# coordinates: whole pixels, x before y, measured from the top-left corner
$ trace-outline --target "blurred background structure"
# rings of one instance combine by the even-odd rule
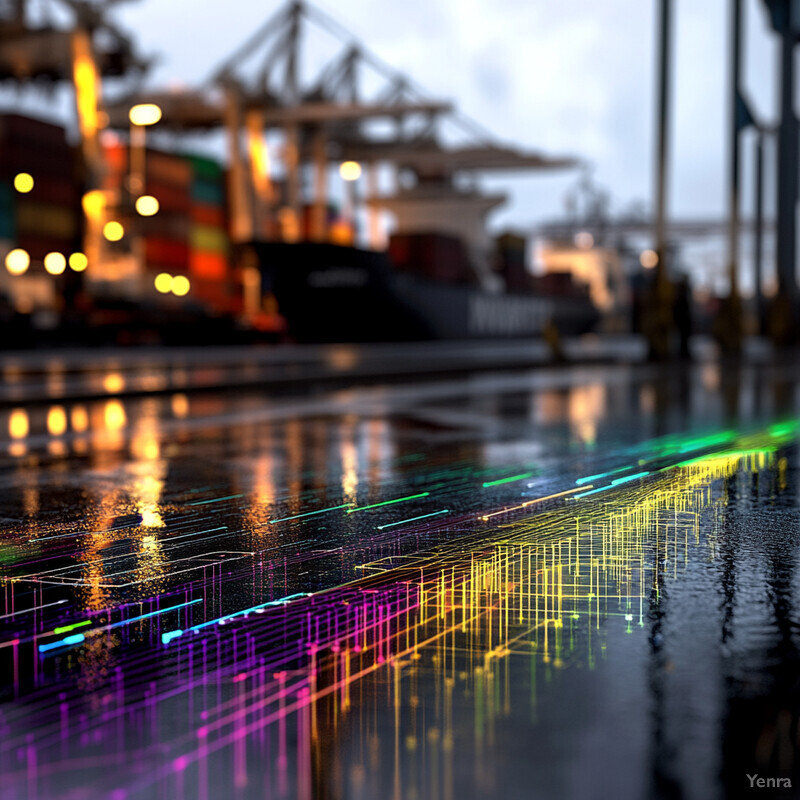
[[[739,352],[744,341],[764,334],[780,348],[797,341],[795,215],[797,196],[793,61],[798,11],[790,0],[738,2],[714,9],[717,31],[703,53],[682,46],[681,9],[669,0],[654,3],[644,27],[623,26],[633,45],[648,39],[653,102],[639,99],[654,121],[653,138],[637,142],[654,168],[640,171],[640,198],[651,184],[654,203],[622,208],[594,174],[619,192],[627,179],[569,146],[556,146],[554,156],[505,144],[449,101],[419,88],[427,69],[410,74],[392,66],[327,14],[311,5],[292,3],[280,8],[216,66],[184,55],[179,36],[170,46],[172,63],[190,59],[195,76],[189,84],[171,84],[148,47],[147,4],[91,0],[10,0],[1,6],[0,77],[5,110],[0,121],[0,237],[2,313],[11,346],[283,341],[367,341],[544,337],[548,342],[586,333],[645,337],[652,359],[688,355],[691,335],[712,336],[724,352]],[[683,119],[684,70],[704,67],[713,55],[726,64],[727,79],[704,89],[727,114],[719,131],[717,177],[727,184],[727,210],[675,216],[674,187],[681,177],[687,125]],[[538,173],[545,184],[560,172],[567,214],[558,218],[559,197],[506,230],[491,221],[508,196],[530,197],[530,180],[516,191],[508,176]],[[751,109],[764,103],[761,83],[750,101],[752,74],[780,88],[780,110],[771,116]],[[783,55],[770,66],[763,49],[774,39]],[[191,19],[181,17],[178,32],[192,37]],[[549,109],[535,107],[546,133]],[[581,126],[594,126],[588,105]]]

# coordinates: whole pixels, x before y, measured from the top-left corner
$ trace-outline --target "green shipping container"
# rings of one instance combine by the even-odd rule
[[[216,182],[205,179],[195,179],[192,184],[190,192],[191,198],[194,202],[221,207],[224,203],[225,195],[224,187],[222,182]]]
[[[213,182],[222,180],[223,169],[220,164],[214,160],[198,156],[185,156],[192,168],[193,174],[195,179],[205,179]]]

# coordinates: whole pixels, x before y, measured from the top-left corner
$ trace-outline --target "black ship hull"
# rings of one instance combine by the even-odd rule
[[[273,293],[293,339],[303,342],[420,341],[425,340],[539,337],[550,322],[563,336],[589,332],[599,319],[596,309],[587,299],[486,292],[474,285],[446,283],[406,273],[395,273],[386,254],[324,243],[292,243],[255,242],[246,246],[256,255],[262,281],[262,291]]]

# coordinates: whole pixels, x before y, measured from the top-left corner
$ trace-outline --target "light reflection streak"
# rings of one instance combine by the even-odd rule
[[[260,796],[276,796],[302,787],[310,792],[329,784],[333,794],[345,794],[367,774],[359,766],[369,763],[370,786],[383,794],[393,785],[402,795],[453,796],[453,751],[468,729],[476,732],[470,743],[478,782],[491,780],[494,730],[512,713],[511,658],[530,663],[532,712],[537,702],[537,685],[556,678],[558,671],[580,662],[591,667],[601,655],[609,625],[632,632],[643,626],[644,602],[667,579],[676,580],[691,558],[714,555],[720,480],[780,467],[773,452],[783,439],[767,443],[760,437],[688,462],[647,477],[647,484],[617,483],[601,499],[525,513],[495,528],[466,533],[438,547],[436,552],[363,564],[366,577],[353,584],[310,596],[292,596],[192,623],[181,617],[187,610],[167,610],[153,661],[123,663],[124,687],[112,680],[114,637],[75,642],[83,668],[81,686],[90,697],[69,696],[66,732],[36,742],[36,763],[60,763],[62,777],[93,752],[91,741],[101,740],[111,753],[123,740],[127,764],[144,763],[166,720],[172,720],[169,756],[142,774],[130,769],[105,770],[96,780],[110,791],[124,783],[128,797],[148,797],[160,786],[178,799],[198,796],[197,789],[217,771],[222,785],[253,785],[269,762],[277,769]],[[376,707],[394,709],[395,741],[381,745],[370,762],[368,750],[348,748],[347,742],[365,742]],[[1,766],[11,782],[33,780],[41,796],[54,788],[50,772],[18,767],[0,745]],[[140,697],[142,686],[149,686],[146,703],[130,704],[126,697]],[[83,738],[68,734],[81,723],[94,733]],[[94,711],[89,722],[78,722],[87,702]],[[98,701],[105,690],[116,698],[105,708]],[[154,533],[141,538],[142,548],[156,544]],[[701,536],[701,522],[711,520],[711,533]],[[343,728],[365,734],[337,738]],[[111,763],[111,756],[94,755],[97,764]],[[126,637],[127,625],[115,630],[115,637]],[[434,695],[420,688],[435,683]],[[195,713],[175,715],[188,705]],[[310,763],[321,765],[312,777]]]

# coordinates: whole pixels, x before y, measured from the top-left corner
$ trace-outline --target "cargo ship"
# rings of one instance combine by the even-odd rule
[[[541,336],[550,324],[563,335],[589,332],[598,320],[598,312],[583,287],[572,285],[559,295],[520,291],[488,291],[471,281],[438,277],[453,266],[441,253],[459,253],[464,247],[458,239],[441,234],[430,233],[413,236],[392,237],[389,251],[381,252],[325,243],[252,242],[245,247],[241,257],[246,263],[258,265],[265,290],[274,296],[292,338],[301,342],[346,342],[508,338]],[[396,258],[403,250],[416,254],[402,260]]]
[[[475,190],[476,175],[499,170],[548,170],[575,166],[575,159],[549,157],[500,144],[468,122],[466,140],[454,147],[442,133],[443,124],[465,125],[450,104],[425,97],[403,76],[377,68],[377,91],[367,100],[358,76],[377,63],[361,46],[348,46],[315,76],[302,80],[302,27],[331,21],[297,0],[288,4],[198,87],[178,90],[137,89],[109,100],[100,91],[101,79],[119,75],[99,41],[91,39],[97,20],[77,14],[74,28],[52,30],[26,13],[24,2],[0,19],[14,48],[0,46],[0,76],[23,83],[32,79],[73,82],[76,97],[78,142],[70,146],[63,127],[11,113],[0,117],[0,251],[7,267],[0,279],[0,316],[11,317],[10,329],[58,342],[220,341],[264,337],[302,341],[364,341],[538,336],[550,327],[566,334],[588,331],[599,317],[584,286],[572,285],[549,291],[527,271],[523,246],[493,248],[486,229],[487,215],[505,199]],[[180,151],[182,134],[224,131],[229,149],[225,163]],[[56,68],[37,45],[44,32],[68,43]],[[134,46],[114,28],[117,54],[130,69],[146,62],[134,57]],[[336,166],[345,185],[341,212],[330,206]],[[261,48],[267,66],[254,77],[246,68]],[[377,192],[380,174],[388,170],[395,183],[388,195]],[[367,196],[356,203],[356,185],[363,168]],[[369,231],[356,231],[358,216],[370,216]],[[383,236],[376,236],[376,218],[383,219]],[[387,241],[386,220],[394,226]]]

